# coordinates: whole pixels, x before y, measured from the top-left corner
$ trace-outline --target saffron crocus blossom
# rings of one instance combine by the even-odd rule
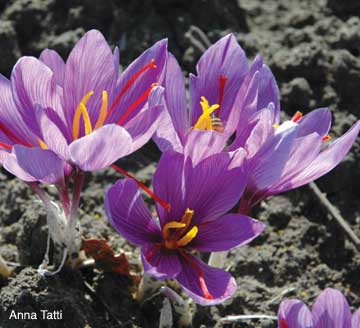
[[[181,70],[174,57],[170,54],[167,62],[164,81],[166,110],[154,139],[163,151],[170,148],[183,153],[194,144],[205,142],[209,147],[196,155],[197,160],[221,151],[232,151],[240,147],[246,150],[249,163],[249,181],[241,201],[240,212],[247,213],[258,203],[269,196],[283,192],[306,184],[324,175],[334,168],[346,155],[357,137],[360,127],[359,121],[346,133],[335,141],[330,141],[329,132],[331,124],[331,114],[328,108],[317,109],[304,116],[298,111],[291,120],[279,124],[279,94],[276,82],[270,70],[263,62],[261,56],[257,56],[249,67],[244,53],[231,34],[220,40],[208,49],[201,58],[197,66],[198,76],[190,75],[190,105],[188,110],[186,102],[184,80]],[[234,140],[228,138],[234,135]]]
[[[172,149],[182,153],[186,144],[194,141],[201,132],[210,131],[222,138],[222,142],[217,143],[217,150],[224,148],[228,139],[236,130],[240,115],[250,111],[254,104],[260,107],[265,107],[272,101],[277,114],[275,119],[278,119],[279,104],[278,99],[278,89],[273,76],[268,67],[262,63],[261,57],[257,57],[250,69],[244,52],[237,42],[234,36],[230,34],[219,40],[204,53],[197,64],[197,76],[190,74],[190,103],[187,107],[184,77],[175,57],[169,54],[166,66],[163,85],[165,86],[165,103],[166,109],[162,118],[163,122],[159,126],[155,139],[161,150]]]
[[[1,158],[6,169],[17,175],[19,167],[38,180],[46,182],[43,178],[43,166],[35,165],[38,161],[52,159],[54,153],[62,160],[67,169],[66,174],[73,167],[86,172],[105,168],[121,157],[125,156],[138,149],[151,138],[156,128],[160,114],[162,88],[155,86],[162,72],[166,57],[166,40],[160,41],[144,53],[119,76],[119,56],[117,48],[113,53],[100,32],[94,30],[86,33],[75,46],[65,63],[55,51],[46,49],[41,54],[39,59],[32,57],[22,57],[14,67],[10,81],[1,78],[1,112],[0,122],[2,154]],[[13,149],[14,160],[5,153]],[[20,178],[29,181],[26,177],[19,174]],[[59,174],[58,170],[52,174]]]
[[[279,125],[274,123],[274,113],[271,103],[268,107],[257,112],[250,119],[252,129],[247,131],[243,135],[239,134],[233,145],[228,148],[232,150],[239,146],[244,148],[248,151],[249,169],[249,181],[240,205],[240,211],[247,214],[252,207],[267,197],[292,189],[299,187],[319,178],[327,173],[337,166],[346,155],[357,138],[360,128],[360,120],[356,123],[341,137],[333,141],[328,134],[331,126],[331,111],[326,108],[319,108],[303,116],[300,112],[296,113],[292,119]]]
[[[113,53],[100,32],[93,30],[86,33],[75,46],[65,63],[55,51],[47,49],[42,52],[39,59],[32,57],[21,57],[12,72],[10,81],[0,75],[0,161],[7,170],[31,185],[46,205],[49,215],[48,219],[54,224],[48,228],[54,240],[72,249],[76,233],[76,223],[80,194],[84,178],[84,171],[93,171],[107,167],[120,158],[137,150],[151,138],[158,124],[161,113],[163,88],[156,86],[166,61],[167,51],[167,40],[162,40],[146,51],[127,68],[123,73],[119,75],[119,53],[117,47]],[[59,191],[62,208],[58,208],[38,186],[36,181],[55,184]],[[68,191],[68,182],[73,178],[73,197],[70,202]]]
[[[298,300],[284,300],[280,305],[278,313],[278,327],[281,328],[360,328],[360,309],[358,309],[352,317],[349,305],[343,294],[338,290],[327,288],[318,296],[312,308],[312,311],[302,302]]]
[[[205,305],[217,304],[229,298],[236,289],[236,283],[229,273],[209,266],[193,255],[193,251],[207,252],[228,250],[248,243],[262,232],[263,224],[249,217],[238,214],[225,214],[238,202],[246,183],[246,170],[244,150],[238,150],[232,153],[221,153],[210,156],[194,165],[191,158],[172,151],[166,152],[162,155],[153,179],[154,191],[160,204],[156,203],[157,218],[154,218],[142,199],[139,189],[133,180],[120,180],[105,193],[105,208],[110,223],[130,242],[141,247],[142,260],[145,272],[161,279],[176,279],[190,297],[200,304]]]

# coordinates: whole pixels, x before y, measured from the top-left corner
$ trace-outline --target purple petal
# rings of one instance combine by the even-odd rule
[[[115,109],[109,116],[107,122],[117,122],[134,103],[150,88],[152,84],[158,82],[165,66],[167,51],[167,40],[165,39],[158,42],[147,50],[134,61],[130,65],[121,75],[117,83],[116,90],[114,98],[123,93],[123,95]],[[135,108],[125,121],[125,125],[129,121],[145,106],[142,102]],[[131,84],[132,79],[136,77],[139,72],[149,64],[153,59],[157,68],[150,68],[146,70],[136,78],[134,82]],[[128,83],[132,85],[128,88],[126,87]],[[122,91],[126,89],[124,93]]]
[[[17,159],[14,153],[9,153],[2,151],[1,152],[1,160],[3,163],[3,165],[6,170],[14,175],[21,180],[28,182],[38,181],[37,180],[37,179],[32,176],[21,167],[20,167]]]
[[[244,190],[247,180],[247,172],[246,153],[242,148],[232,153],[220,153],[209,157],[201,162],[195,167],[192,166],[190,161],[187,161],[184,174],[185,189],[186,195],[186,207],[194,210],[193,224],[199,224],[216,219],[224,214],[234,207],[239,200]],[[172,188],[181,188],[172,183]]]
[[[288,161],[292,145],[296,135],[296,128],[290,128],[281,133],[277,133],[266,141],[252,159],[249,165],[249,172],[250,176],[249,187],[252,190],[260,190],[268,187],[278,180],[287,161]]]
[[[291,152],[289,156],[289,159],[286,163],[283,169],[281,176],[276,183],[269,187],[267,191],[268,194],[276,194],[288,190],[292,188],[292,180],[305,169],[316,157],[319,153],[321,149],[323,142],[322,137],[315,133],[302,137],[298,138],[294,140]]]
[[[344,296],[340,291],[333,289],[327,288],[318,296],[312,308],[312,312],[314,327],[319,328],[347,328],[351,327],[351,314],[348,302]]]
[[[153,177],[153,186],[155,194],[172,206],[169,212],[156,203],[156,207],[161,224],[163,227],[167,220],[180,220],[186,209],[185,197],[184,174],[184,156],[181,154],[173,152],[167,152],[162,154]]]
[[[110,125],[106,125],[79,139],[71,143],[69,148],[72,161],[80,168],[85,171],[92,171],[102,169],[110,165],[120,158],[132,153],[132,138],[125,128],[111,123]]]
[[[313,328],[312,321],[312,316],[310,311],[306,305],[302,302],[298,300],[284,300],[280,305],[278,313],[278,328]]]
[[[212,221],[199,225],[197,235],[188,247],[190,247],[200,251],[211,252],[223,251],[244,245],[250,242],[260,234],[265,227],[263,223],[246,216],[238,214],[229,214]]]
[[[15,135],[20,140],[31,144],[37,142],[36,137],[29,129],[18,111],[13,98],[10,81],[0,74],[0,119],[1,123]],[[12,140],[10,144],[17,143],[16,140]]]
[[[150,94],[148,103],[148,107],[129,121],[124,127],[130,134],[133,140],[133,152],[140,148],[149,141],[155,132],[159,125],[160,119],[163,111],[162,98],[163,92],[163,88],[157,86]]]
[[[191,118],[191,125],[194,125],[202,113],[200,102],[200,97],[203,96],[207,98],[210,104],[218,104],[220,99],[220,77],[223,76],[227,79],[224,89],[224,93],[220,110],[220,119],[227,122],[232,109],[237,110],[233,106],[234,100],[242,82],[248,70],[247,60],[244,52],[237,42],[234,36],[229,34],[218,41],[207,50],[200,59],[197,65],[198,76],[190,76],[190,82],[191,104],[190,112]]]
[[[254,116],[254,121],[258,120],[257,121],[256,125],[252,128],[250,133],[245,143],[245,148],[248,153],[248,158],[254,157],[258,150],[265,144],[269,137],[271,137],[274,132],[274,128],[272,123],[274,119],[274,113],[273,108],[274,107],[270,106],[258,112]]]
[[[142,255],[142,260],[144,268],[144,271],[160,279],[168,279],[175,278],[179,273],[182,269],[181,263],[177,252],[172,252],[168,250],[159,247],[155,244],[148,244],[143,246],[141,251]]]
[[[263,63],[261,56],[257,56],[254,61],[247,76],[246,77],[236,97],[234,107],[237,107],[238,116],[235,117],[234,123],[237,124],[237,134],[241,134],[244,127],[256,113],[256,112],[268,107],[272,103],[272,116],[273,120],[271,124],[278,123],[279,119],[279,91],[275,80],[269,68],[265,65]]]
[[[154,242],[160,237],[160,231],[157,224],[143,200],[139,189],[135,182],[129,179],[124,179],[119,181],[108,189],[105,194],[105,209],[108,220],[121,235],[132,243],[138,245],[142,245]]]
[[[173,55],[170,52],[168,55],[166,66],[164,86],[165,86],[165,97],[167,108],[171,118],[174,127],[181,140],[184,140],[186,134],[190,127],[187,108],[185,86],[185,82],[183,74],[181,69],[177,61]],[[162,126],[159,126],[159,130],[163,128]],[[165,129],[168,127],[164,127]]]
[[[53,71],[55,79],[56,79],[56,83],[62,87],[63,87],[65,71],[65,64],[63,60],[59,54],[55,51],[50,49],[44,49],[41,53],[39,59],[41,61],[45,64]]]
[[[355,141],[358,135],[360,128],[360,121],[358,121],[342,136],[329,144],[327,148],[321,152],[319,154],[303,171],[291,180],[291,188],[296,188],[303,185],[308,183],[324,175],[337,166],[346,155]]]
[[[327,135],[331,126],[331,111],[327,108],[321,108],[314,110],[304,116],[299,122],[298,132],[297,133],[297,137],[302,137],[315,132],[321,136]]]
[[[185,258],[183,256],[181,260],[182,264],[182,271],[177,275],[176,279],[192,299],[197,303],[201,305],[212,305],[221,303],[228,299],[233,295],[237,288],[236,280],[226,271],[216,268],[210,267],[195,257],[187,253]]]
[[[168,111],[165,103],[165,107],[161,114],[160,121],[158,125],[158,128],[155,133],[153,137],[154,141],[162,152],[171,151],[175,151],[183,153],[183,146],[181,141],[175,129],[174,128],[172,120]]]
[[[40,135],[40,130],[36,118],[36,109],[38,106],[43,107],[50,107],[60,112],[62,111],[59,97],[56,91],[56,86],[53,73],[49,67],[34,57],[21,57],[13,68],[11,79],[11,84],[16,105],[23,119],[27,123],[29,127],[35,134]]]
[[[43,140],[49,149],[53,151],[63,159],[68,161],[70,158],[69,151],[69,147],[67,141],[62,132],[54,122],[50,118],[45,110],[40,110],[38,114],[38,119],[42,134]]]
[[[260,110],[263,108],[267,107],[269,103],[274,103],[274,122],[272,123],[277,123],[279,120],[280,111],[279,90],[275,78],[272,73],[270,69],[267,65],[263,65],[259,72],[259,87],[258,96],[257,109]]]
[[[188,135],[184,149],[184,155],[191,158],[194,167],[201,161],[214,154],[218,153],[222,151],[226,145],[227,139],[223,134],[215,131],[192,130]]]
[[[63,179],[64,175],[64,161],[57,156],[53,151],[45,149],[37,148],[30,148],[19,145],[14,145],[14,153],[17,159],[18,165],[26,172],[37,180],[41,182],[52,184],[59,183]]]
[[[94,91],[93,95],[88,102],[86,106],[88,110],[92,125],[94,126],[98,118],[102,100],[102,93],[105,89],[109,94],[109,104],[112,100],[111,96],[116,80],[116,74],[114,66],[114,59],[112,51],[101,33],[96,30],[91,30],[84,35],[77,43],[71,52],[67,60],[66,64],[64,82],[64,95],[63,100],[66,116],[66,121],[68,126],[72,126],[73,122],[74,113],[80,102],[87,93]]]
[[[352,321],[352,328],[360,328],[360,308],[353,314]]]

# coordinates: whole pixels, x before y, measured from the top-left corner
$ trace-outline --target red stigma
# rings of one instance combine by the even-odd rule
[[[12,150],[13,147],[11,145],[4,143],[0,142],[0,147],[2,147],[6,149]]]
[[[303,114],[299,111],[297,111],[294,116],[293,116],[291,120],[294,122],[297,122],[302,118]]]
[[[290,328],[286,322],[285,319],[281,319],[279,323],[280,323],[281,328]]]
[[[139,77],[149,69],[155,69],[158,67],[157,66],[154,59],[151,59],[149,63],[143,67],[133,75],[125,85],[116,98],[109,109],[107,113],[107,115],[105,119],[109,117],[109,116],[114,110],[119,103],[121,99],[128,90],[136,81]]]
[[[28,143],[23,141],[19,138],[11,131],[5,126],[1,123],[0,124],[0,129],[12,142],[16,144],[20,144],[28,147],[32,147],[32,145]]]
[[[327,141],[331,140],[331,136],[330,135],[326,135],[322,137],[322,140],[326,142]]]
[[[113,164],[110,166],[118,172],[131,179],[135,181],[139,187],[145,191],[148,195],[158,203],[165,209],[168,211],[170,211],[171,207],[171,205],[163,200],[152,191],[146,186],[138,180],[133,176],[127,172],[116,165],[114,164]]]
[[[161,248],[161,245],[159,244],[157,245],[156,245],[148,252],[146,256],[146,260],[149,262],[152,258],[154,256],[155,252]]]
[[[222,75],[220,75],[219,80],[220,88],[219,99],[219,103],[218,101],[219,106],[215,113],[218,118],[220,114],[220,111],[222,104],[224,93],[224,91],[225,85],[228,79],[226,76]]]
[[[139,106],[142,102],[146,101],[152,89],[158,85],[157,83],[153,83],[135,102],[129,107],[122,117],[118,120],[117,124],[120,125],[124,123],[124,122],[133,111],[135,108]]]
[[[205,299],[210,300],[214,299],[214,298],[209,291],[206,284],[203,273],[199,266],[193,261],[189,255],[184,252],[181,252],[184,257],[190,266],[196,271],[199,276],[199,280],[200,288],[205,298]]]

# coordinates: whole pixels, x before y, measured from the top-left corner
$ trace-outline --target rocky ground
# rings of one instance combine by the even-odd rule
[[[99,28],[112,44],[120,45],[122,61],[124,65],[158,39],[168,36],[170,47],[181,63],[186,72],[193,71],[196,61],[207,46],[229,32],[233,32],[250,58],[261,52],[277,78],[281,92],[282,109],[290,115],[299,109],[305,113],[317,107],[329,106],[333,113],[334,123],[331,135],[337,136],[345,132],[354,121],[360,118],[360,3],[356,0],[297,0],[227,0],[196,0],[189,2],[178,0],[121,1],[75,0],[0,0],[0,71],[8,76],[19,55],[37,55],[45,47],[55,48],[65,56],[79,37],[90,28]],[[239,287],[235,296],[223,305],[206,308],[192,306],[194,327],[277,327],[273,321],[243,322],[235,324],[221,324],[220,318],[233,314],[262,314],[275,315],[282,296],[295,296],[311,303],[321,290],[327,286],[341,289],[354,307],[360,307],[360,254],[347,239],[343,231],[321,206],[307,186],[263,202],[253,215],[267,224],[264,234],[249,246],[232,251],[226,265],[237,280]],[[0,252],[7,261],[18,263],[13,277],[7,280],[0,278],[0,327],[94,327],[157,327],[162,299],[159,295],[139,305],[132,297],[133,283],[129,278],[88,268],[76,272],[65,270],[54,278],[40,278],[35,269],[42,260],[45,249],[47,234],[44,211],[27,186],[2,171],[0,175]],[[138,251],[127,244],[107,223],[103,208],[103,189],[120,177],[115,171],[108,170],[88,177],[82,197],[81,221],[84,237],[106,238],[116,251],[128,252],[132,270],[139,273],[141,269],[138,258]],[[358,142],[344,162],[330,174],[318,181],[320,187],[340,210],[354,231],[360,236],[360,143]],[[143,180],[150,182],[159,153],[151,143],[148,147],[123,161],[122,165]],[[64,318],[61,322],[37,321],[8,321],[8,312],[11,308],[17,311],[62,310]]]

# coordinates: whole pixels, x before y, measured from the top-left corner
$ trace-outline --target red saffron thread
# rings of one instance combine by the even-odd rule
[[[11,145],[4,143],[0,142],[0,146],[7,149],[12,150],[13,147]]]
[[[152,258],[154,256],[155,252],[161,248],[161,245],[159,244],[157,245],[156,245],[148,252],[146,256],[146,260],[149,262]]]
[[[225,85],[228,79],[226,76],[222,75],[220,75],[219,80],[220,87],[219,100],[219,106],[216,110],[216,116],[219,117],[220,113],[220,111],[222,104],[224,93],[224,91]]]
[[[146,72],[146,71],[151,68],[156,70],[157,66],[154,59],[150,59],[152,60],[146,65],[134,74],[125,85],[116,98],[108,111],[105,119],[105,121],[114,110],[119,103],[121,99],[128,90],[142,74]]]
[[[322,137],[322,140],[324,141],[328,141],[332,138],[331,137],[330,135],[326,135]]]
[[[158,203],[165,209],[168,211],[170,211],[171,207],[171,205],[163,200],[147,187],[133,176],[126,171],[114,164],[113,164],[110,166],[118,172],[131,179],[135,181],[139,187],[145,191],[148,195]]]
[[[297,122],[302,118],[303,114],[299,111],[297,111],[294,116],[293,116],[291,120],[294,122]]]
[[[157,86],[157,83],[153,83],[135,102],[129,107],[122,117],[118,120],[117,124],[120,125],[124,123],[124,122],[137,106],[141,104],[144,101],[146,101],[149,95],[153,88]]]
[[[207,300],[211,300],[215,298],[211,295],[211,294],[208,289],[205,281],[203,272],[202,271],[196,263],[184,252],[182,252],[182,254],[191,267],[196,271],[199,276],[199,282],[201,290],[202,291],[204,296]]]
[[[288,324],[286,323],[285,319],[281,319],[279,323],[280,323],[281,328],[289,328]]]
[[[21,144],[28,147],[32,147],[32,145],[28,143],[23,141],[19,138],[11,131],[5,126],[1,123],[0,124],[0,130],[3,131],[6,136],[12,141],[17,144]]]

